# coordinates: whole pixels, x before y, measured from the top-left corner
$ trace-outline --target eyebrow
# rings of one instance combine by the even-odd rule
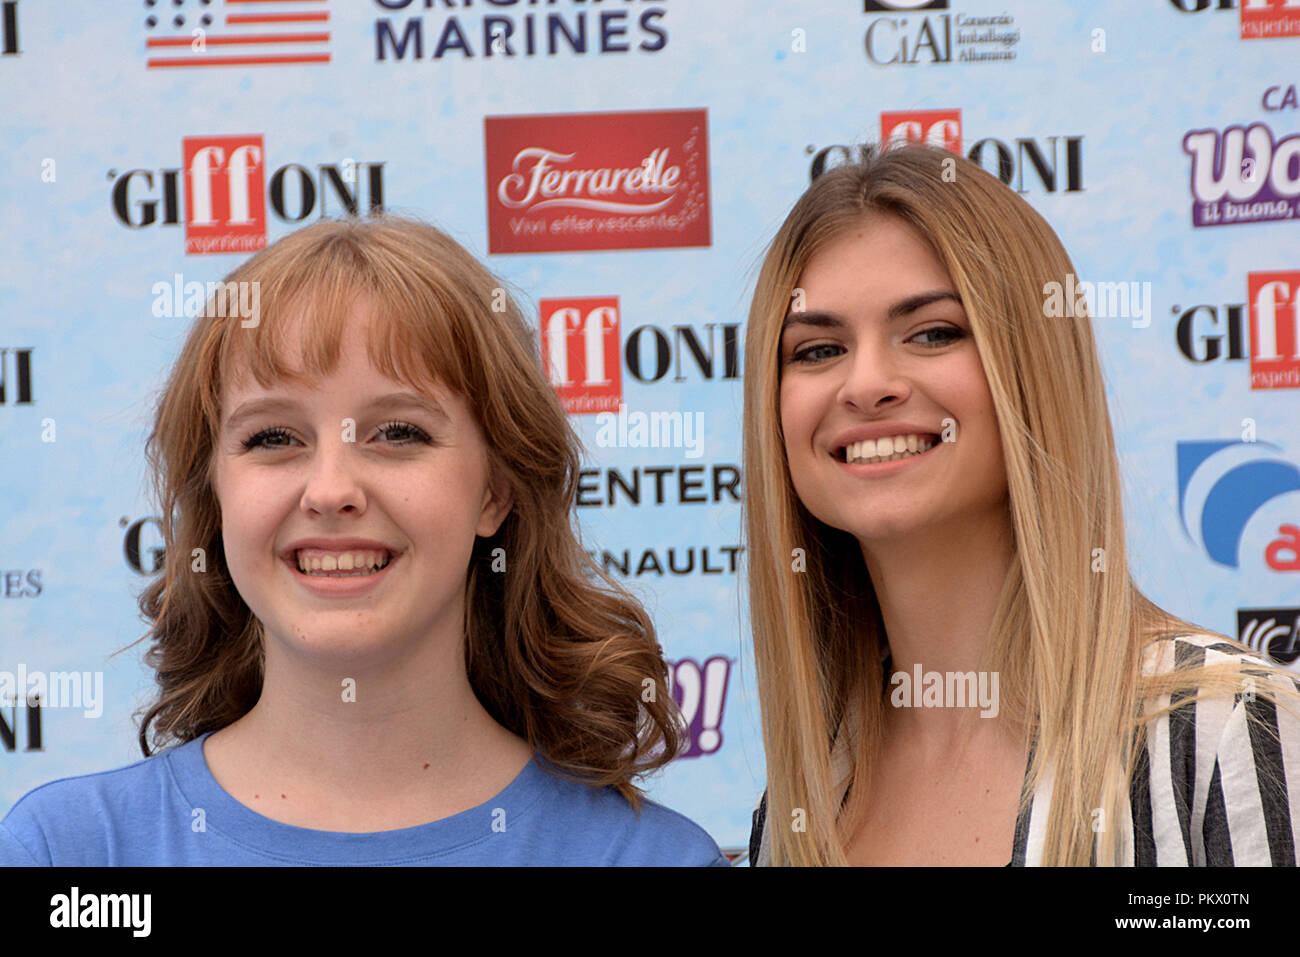
[[[388,393],[375,398],[362,407],[362,412],[368,412],[382,408],[394,409],[399,408],[417,409],[445,422],[450,422],[450,418],[440,405],[425,396],[410,392]],[[279,397],[253,400],[238,407],[226,420],[224,428],[231,431],[246,419],[265,413],[284,413],[298,410],[302,404],[295,400]]]
[[[906,297],[892,304],[887,311],[886,316],[887,321],[894,321],[935,302],[950,301],[962,305],[960,297],[954,292],[947,290],[935,290]],[[796,324],[808,325],[820,328],[836,328],[845,326],[845,322],[838,314],[825,311],[788,312],[783,322],[782,331]]]

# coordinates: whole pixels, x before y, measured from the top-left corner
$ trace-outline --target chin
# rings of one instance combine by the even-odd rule
[[[883,546],[915,538],[921,529],[913,525],[894,524],[884,525],[875,523],[846,530],[864,546]]]
[[[917,514],[884,516],[877,515],[844,517],[835,523],[827,523],[851,535],[864,545],[887,544],[909,538],[913,539],[934,530],[937,520]]]

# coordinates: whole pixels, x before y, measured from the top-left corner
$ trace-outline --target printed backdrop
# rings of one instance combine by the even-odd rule
[[[673,667],[674,691],[691,721],[691,751],[652,782],[651,796],[689,815],[740,859],[765,770],[744,604],[739,420],[745,315],[762,250],[810,179],[884,137],[927,139],[974,158],[1034,204],[1061,235],[1080,273],[1058,304],[1092,298],[1123,468],[1130,541],[1138,583],[1159,603],[1293,666],[1300,653],[1300,353],[1296,314],[1300,275],[1300,0],[801,0],[59,0],[0,0],[0,90],[5,104],[0,189],[0,812],[38,783],[138,760],[133,714],[152,688],[136,641],[144,632],[135,597],[164,559],[142,467],[153,402],[192,320],[189,285],[219,279],[251,252],[316,219],[377,208],[424,217],[446,229],[525,295],[542,359],[587,448],[578,517],[594,555],[648,604]]]

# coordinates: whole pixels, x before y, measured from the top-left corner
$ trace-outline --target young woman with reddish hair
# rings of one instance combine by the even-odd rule
[[[449,236],[416,221],[388,217],[315,224],[283,238],[234,271],[186,340],[161,399],[149,446],[167,552],[166,568],[141,596],[159,689],[139,728],[144,760],[127,768],[48,783],[22,799],[0,825],[0,863],[72,865],[557,864],[608,865],[726,865],[714,841],[693,822],[640,796],[634,780],[675,757],[681,732],[659,645],[644,610],[591,562],[571,526],[579,463],[577,440],[538,362],[533,333],[500,283]],[[257,302],[257,316],[239,315],[240,302]]]

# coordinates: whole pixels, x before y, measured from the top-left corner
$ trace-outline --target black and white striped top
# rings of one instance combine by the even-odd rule
[[[1300,718],[1244,687],[1232,697],[1207,698],[1145,723],[1146,747],[1139,750],[1121,833],[1121,859],[1126,866],[1297,866],[1300,802],[1292,803],[1291,794],[1300,794]],[[1143,666],[1147,673],[1241,659],[1250,666],[1265,668],[1263,661],[1226,642],[1207,636],[1182,636],[1154,644]],[[1018,816],[1010,866],[1041,865],[1053,774],[1050,765],[1029,806]],[[765,791],[754,813],[749,845],[751,866],[765,866],[771,857],[765,830],[767,804]],[[836,740],[831,759],[842,801],[847,790],[849,746],[843,736]],[[1152,711],[1170,704],[1168,694],[1157,701]],[[1250,714],[1262,720],[1262,727],[1247,722]],[[1270,679],[1261,675],[1247,676],[1259,684]]]

